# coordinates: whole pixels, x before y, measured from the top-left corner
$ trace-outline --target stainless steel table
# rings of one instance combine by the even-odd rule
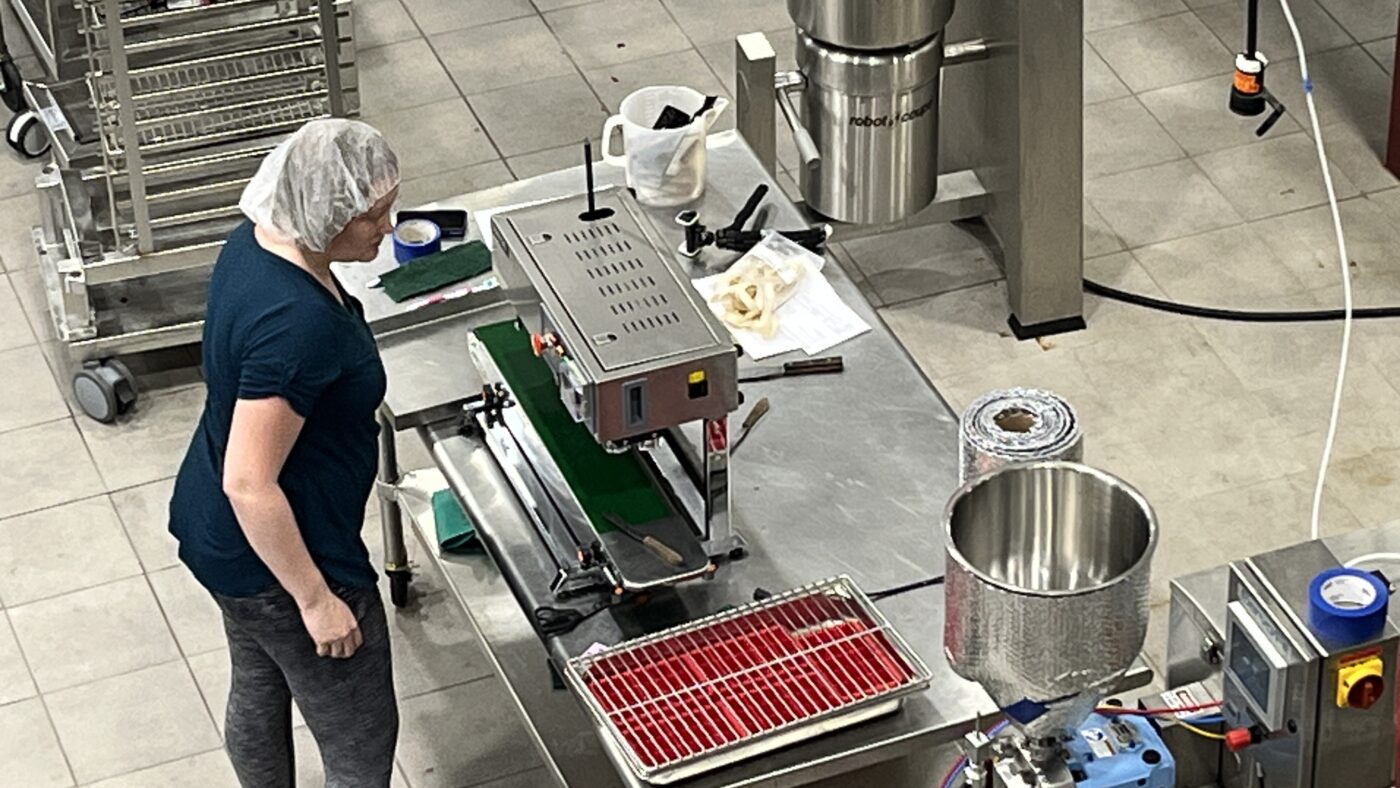
[[[525,514],[482,442],[464,433],[454,413],[481,388],[464,348],[468,329],[509,315],[500,304],[457,304],[474,308],[410,329],[365,283],[374,265],[346,283],[386,331],[381,340],[389,378],[385,420],[396,428],[418,428],[443,474],[485,536],[491,557],[438,556],[433,533],[418,534],[475,624],[557,779],[570,786],[634,785],[612,767],[582,710],[566,691],[552,689],[547,656],[562,661],[597,642],[608,644],[751,600],[756,587],[777,591],[843,572],[871,591],[942,573],[941,512],[958,479],[956,418],[838,264],[826,269],[836,290],[874,329],[834,350],[846,358],[846,372],[838,377],[783,379],[744,386],[749,401],[766,395],[773,409],[733,459],[735,527],[749,540],[750,556],[722,566],[714,580],[684,585],[671,597],[628,612],[608,611],[567,635],[540,641],[524,611],[558,603],[547,594],[554,569]],[[933,670],[933,685],[891,716],[749,761],[688,783],[696,786],[805,784],[912,755],[927,755],[996,713],[981,689],[951,673],[942,654],[943,591],[935,586],[888,599],[879,606]],[[769,183],[770,227],[797,227],[804,221],[740,138],[731,133],[711,137],[707,192],[697,207],[704,224],[726,225],[757,183]],[[479,210],[583,191],[582,170],[576,168],[446,201],[439,205]],[[681,235],[670,209],[650,213],[659,233],[678,246]],[[926,785],[935,779],[926,764],[909,767],[913,783]],[[715,268],[729,264],[735,255],[709,250],[701,260]],[[601,164],[596,172],[600,185],[619,182],[620,172]]]

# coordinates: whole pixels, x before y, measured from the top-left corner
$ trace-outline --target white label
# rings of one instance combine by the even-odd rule
[[[1115,751],[1104,730],[1099,728],[1089,728],[1081,731],[1081,736],[1089,746],[1096,759],[1105,759],[1113,756]]]
[[[71,130],[62,111],[58,107],[50,106],[39,108],[38,113],[46,127],[53,132],[69,132]]]

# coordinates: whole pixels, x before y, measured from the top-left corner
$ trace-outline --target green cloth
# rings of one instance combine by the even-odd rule
[[[672,516],[673,508],[635,452],[613,454],[605,451],[582,424],[575,422],[562,403],[558,387],[547,363],[534,355],[528,333],[519,328],[513,320],[477,328],[475,334],[495,361],[516,401],[530,421],[598,533],[616,530],[605,518],[611,512],[632,524],[641,524]]]
[[[444,489],[432,494],[431,503],[435,521],[436,535],[439,547],[442,551],[452,553],[467,552],[480,549],[481,545],[475,528],[450,490]]]
[[[393,301],[397,303],[482,274],[492,268],[491,251],[480,241],[473,241],[412,260],[380,276],[380,281],[386,294]]]

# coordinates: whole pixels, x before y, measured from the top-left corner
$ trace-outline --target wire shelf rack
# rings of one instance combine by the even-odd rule
[[[133,92],[137,99],[157,98],[164,94],[197,90],[224,90],[250,84],[261,78],[272,78],[308,70],[320,71],[324,65],[324,57],[318,49],[301,44],[290,47],[276,48],[256,53],[239,53],[183,63],[176,66],[150,67],[133,71],[131,77]],[[115,100],[115,88],[109,82],[104,84],[104,99]]]
[[[233,137],[272,133],[330,114],[330,104],[323,77],[324,61],[316,48],[280,48],[250,57],[220,57],[168,67],[146,69],[131,74],[135,121],[138,127],[137,137],[143,150],[159,151],[178,146],[216,143]],[[114,81],[105,79],[98,82],[99,100],[106,111],[106,145],[110,155],[120,156],[123,150],[119,119],[115,116],[118,102]]]
[[[928,686],[929,671],[862,592],[847,577],[839,577],[780,594],[769,599],[572,660],[565,673],[612,748],[639,779],[666,784],[897,709],[899,697]]]

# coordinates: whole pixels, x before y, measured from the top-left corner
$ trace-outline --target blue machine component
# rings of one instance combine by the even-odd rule
[[[1140,717],[1124,715],[1111,718],[1094,713],[1082,724],[1073,738],[1065,744],[1069,754],[1067,762],[1078,788],[1175,788],[1175,762],[1150,720]]]

